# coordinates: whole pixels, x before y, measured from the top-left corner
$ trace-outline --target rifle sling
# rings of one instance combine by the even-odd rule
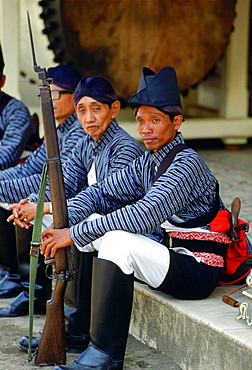
[[[46,186],[47,168],[46,163],[43,167],[42,176],[41,180],[35,218],[34,222],[31,245],[30,252],[30,262],[29,285],[29,331],[28,354],[28,358],[30,361],[32,357],[31,352],[31,346],[33,330],[34,301],[34,292],[37,272],[37,268],[39,255],[40,251],[39,249],[41,244],[40,239],[41,241],[41,235],[43,215],[44,202]]]
[[[189,228],[193,228],[203,226],[208,224],[214,219],[217,214],[219,210],[220,205],[219,198],[219,185],[217,181],[215,190],[216,196],[214,204],[210,211],[205,214],[184,222],[178,223],[172,220],[168,220],[171,224],[178,227]],[[177,153],[189,148],[186,144],[178,144],[177,146],[173,147],[169,153],[165,157],[161,163],[154,178],[154,182],[157,181],[160,176],[169,168],[173,161]]]

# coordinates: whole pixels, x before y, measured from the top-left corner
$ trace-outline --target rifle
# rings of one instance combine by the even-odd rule
[[[28,24],[31,46],[34,68],[34,70],[42,81],[42,86],[39,87],[39,94],[41,103],[46,151],[48,169],[49,183],[53,213],[53,227],[59,229],[69,227],[66,199],[57,137],[50,89],[48,85],[53,83],[52,79],[47,78],[46,69],[38,66],[36,60],[30,20],[29,14],[27,11]],[[43,331],[37,353],[36,352],[34,364],[47,364],[51,365],[58,364],[66,364],[65,335],[64,308],[64,298],[67,282],[74,272],[69,267],[68,256],[70,256],[70,246],[58,249],[55,256],[55,271],[56,283],[53,292],[52,298],[47,302],[46,309],[46,318]]]

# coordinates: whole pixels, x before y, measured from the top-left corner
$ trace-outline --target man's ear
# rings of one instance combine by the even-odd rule
[[[0,90],[4,85],[6,80],[6,76],[4,75],[3,74],[0,78]]]
[[[183,121],[183,115],[177,115],[173,118],[174,128],[175,130],[179,130],[180,127]]]
[[[112,113],[112,118],[114,119],[118,114],[120,110],[121,104],[119,100],[114,101],[111,105]]]

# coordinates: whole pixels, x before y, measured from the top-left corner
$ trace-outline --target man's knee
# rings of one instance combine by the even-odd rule
[[[130,253],[130,244],[128,240],[129,233],[119,230],[115,230],[117,231],[112,231],[105,234],[102,241],[99,251],[98,257],[112,262],[116,264],[126,274],[132,273]]]
[[[117,254],[119,250],[120,250],[121,255],[122,254],[126,253],[123,251],[128,251],[129,247],[128,239],[128,235],[130,235],[130,233],[124,231],[118,230],[114,230],[116,231],[111,231],[104,234],[100,247],[99,254],[103,254],[112,255]]]

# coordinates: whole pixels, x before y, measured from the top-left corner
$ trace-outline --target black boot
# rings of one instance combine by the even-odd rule
[[[80,353],[84,351],[88,346],[90,339],[89,335],[87,336],[75,336],[70,333],[67,330],[65,333],[66,347],[66,351],[69,353]],[[21,340],[19,341],[18,346],[21,349],[27,352],[28,351],[29,341],[28,336],[23,336]],[[40,342],[40,337],[34,337],[32,338],[31,347],[31,351],[34,352],[36,351]]]
[[[1,267],[2,267],[10,272],[10,274],[18,274],[18,268],[16,251],[15,234],[15,226],[11,222],[7,222],[7,218],[12,214],[12,211],[4,209],[5,208],[0,207],[0,263]]]
[[[0,317],[14,317],[28,315],[29,313],[29,284],[25,283],[22,283],[23,287],[24,290],[18,295],[10,305],[4,308],[0,309]],[[40,296],[43,297],[43,287],[41,286],[35,285],[34,304],[34,314],[39,315],[44,315],[46,312],[46,304],[41,298],[40,300]]]
[[[97,255],[97,252],[82,253],[75,248],[75,252],[73,249],[76,274],[74,276],[74,281],[68,282],[67,291],[65,295],[65,300],[71,304],[70,313],[68,317],[68,328],[66,331],[66,349],[68,353],[81,353],[87,348],[90,340],[89,332],[90,326],[90,313],[91,291],[92,273],[93,257]],[[28,351],[28,336],[23,336],[18,345],[23,351]],[[34,337],[32,340],[31,347],[33,352],[36,350],[40,342],[40,337]],[[75,308],[72,307],[74,303]],[[69,284],[71,285],[69,289]]]
[[[74,277],[74,283],[71,287],[74,295],[75,294],[76,309],[68,316],[68,331],[74,335],[79,336],[89,335],[90,323],[91,292],[92,274],[93,258],[97,256],[97,252],[91,252],[83,253],[77,250],[76,246],[74,255],[76,264],[75,265],[76,273]]]
[[[130,320],[132,306],[133,292],[133,283],[134,279],[133,274],[129,275],[125,275],[117,265],[109,261],[95,258],[93,268],[92,298],[91,303],[91,325],[90,329],[91,343],[87,350],[80,355],[75,361],[68,365],[55,366],[54,370],[89,370],[93,369],[100,370],[122,370]]]
[[[33,227],[26,229],[20,227],[16,225],[15,228],[16,241],[17,257],[19,272],[21,283],[29,283],[30,263],[30,242],[32,241],[32,237]],[[37,270],[36,280],[36,284],[42,287],[42,292],[39,293],[41,299],[44,303],[51,298],[52,282],[47,276],[51,275],[52,271],[51,266],[46,267],[43,255],[39,255]]]
[[[30,261],[30,254],[29,256],[31,237],[32,239],[32,228],[28,229],[24,229],[18,226],[15,227],[16,240],[17,258],[19,274],[15,279],[17,280],[17,284],[14,279],[14,276],[7,273],[0,283],[0,297],[3,297],[3,294],[7,295],[12,291],[16,292],[18,289],[17,294],[8,297],[18,296],[10,305],[5,308],[0,309],[0,317],[14,317],[28,315],[29,313],[29,283]],[[36,282],[34,294],[34,314],[45,314],[46,303],[51,297],[51,280],[46,276],[45,271],[44,257],[40,254],[38,264]],[[12,284],[6,292],[3,290],[8,281],[8,285]],[[49,273],[51,273],[51,268],[49,268]],[[2,283],[6,280],[5,285]]]
[[[24,316],[29,314],[29,285],[30,263],[30,244],[32,237],[32,227],[29,229],[24,229],[18,226],[15,226],[17,256],[17,258],[19,273],[20,289],[17,295],[18,295],[10,305],[4,308],[0,309],[0,317],[11,317]],[[51,298],[51,287],[52,283],[50,279],[46,276],[45,271],[44,257],[40,254],[38,264],[36,282],[34,293],[34,314],[39,315],[44,315],[46,311],[46,301]],[[0,297],[1,295],[1,284],[3,280],[8,278],[8,273],[0,283]],[[49,268],[49,275],[51,272],[51,268]]]
[[[1,280],[0,283],[0,298],[10,298],[18,296],[18,294],[22,291],[22,287],[20,279],[20,276],[16,274],[12,274],[8,272],[7,272]]]
[[[6,275],[7,271],[7,270],[1,267],[0,268],[0,282],[5,275]]]

